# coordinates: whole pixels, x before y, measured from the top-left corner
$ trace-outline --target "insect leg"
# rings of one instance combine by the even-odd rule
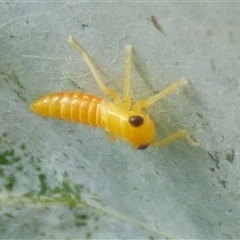
[[[70,35],[68,39],[69,44],[81,54],[85,60],[95,79],[101,91],[106,95],[112,98],[116,101],[120,101],[120,97],[119,97],[118,93],[113,90],[106,87],[103,82],[96,68],[87,53],[79,43]]]
[[[108,140],[113,142],[117,140],[117,137],[113,134],[109,132],[105,131],[106,134],[108,139],[110,139]]]
[[[186,137],[187,140],[190,145],[195,146],[193,147],[199,146],[199,143],[195,142],[191,137],[188,131],[184,130],[181,130],[169,136],[158,142],[154,142],[150,145],[157,147],[161,147],[170,143],[173,141],[174,141],[182,137]]]
[[[136,103],[133,107],[133,111],[140,112],[142,108],[145,108],[151,105],[157,101],[163,98],[171,93],[181,86],[187,84],[188,82],[187,78],[183,78],[182,80],[178,81],[171,85],[167,88],[161,92],[150,98],[146,100],[141,100]]]
[[[131,74],[131,62],[132,46],[128,45],[127,45],[125,49],[126,58],[125,59],[125,78],[124,83],[123,100],[124,108],[127,110],[129,110],[131,106],[131,98],[129,92],[130,92]]]

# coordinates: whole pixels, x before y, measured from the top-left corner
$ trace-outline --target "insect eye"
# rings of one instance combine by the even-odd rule
[[[131,116],[129,119],[129,123],[134,127],[138,127],[142,125],[144,121],[144,119],[140,116]]]
[[[142,150],[146,149],[149,145],[150,144],[145,144],[147,145],[142,145],[137,147],[138,150]]]

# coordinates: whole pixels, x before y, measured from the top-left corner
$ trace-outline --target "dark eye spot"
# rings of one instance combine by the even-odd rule
[[[142,145],[137,147],[138,150],[142,150],[146,149],[149,145],[150,144],[145,144],[147,145]]]
[[[144,121],[144,119],[140,116],[132,116],[129,118],[129,122],[133,127],[137,127],[142,125]]]

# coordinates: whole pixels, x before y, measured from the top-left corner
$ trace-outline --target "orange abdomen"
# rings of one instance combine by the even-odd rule
[[[100,110],[100,106],[103,99],[94,95],[80,92],[59,92],[57,93],[48,94],[39,99],[35,101],[31,105],[31,109],[36,113],[40,115],[45,117],[49,117],[58,118],[66,120],[89,125],[103,127],[103,122],[101,116]]]

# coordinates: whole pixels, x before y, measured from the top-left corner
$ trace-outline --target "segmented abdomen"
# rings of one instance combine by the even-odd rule
[[[94,95],[79,92],[60,92],[56,93],[48,94],[32,103],[31,108],[34,112],[42,116],[48,117],[59,118],[70,121],[86,124],[93,126],[102,126],[102,120],[100,112],[100,106],[103,99]]]

